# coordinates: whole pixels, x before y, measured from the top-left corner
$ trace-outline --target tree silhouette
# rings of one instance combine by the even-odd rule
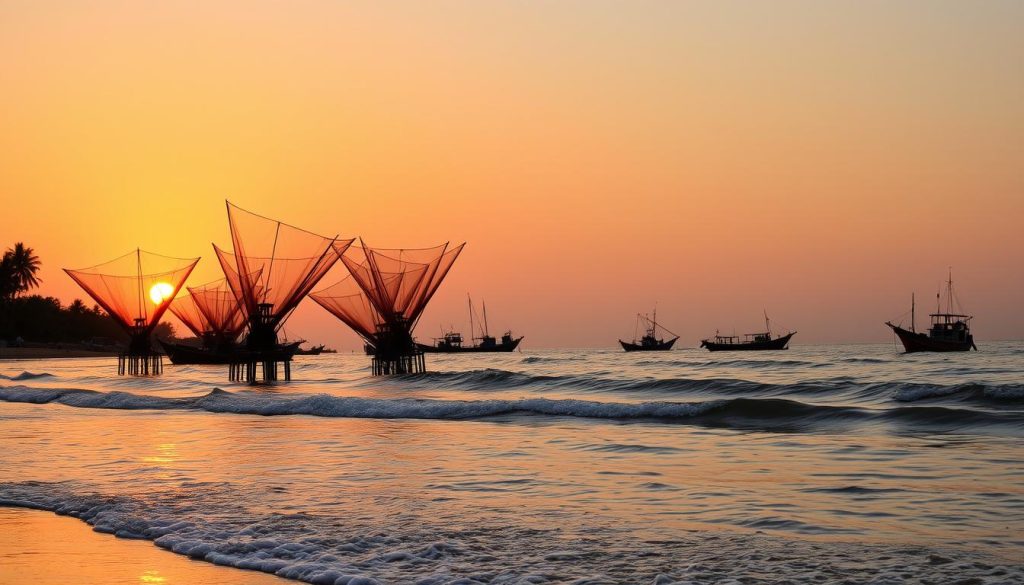
[[[10,254],[5,254],[0,261],[0,301],[9,301],[18,291],[18,281],[15,275]]]
[[[27,291],[38,287],[41,281],[36,275],[41,265],[41,261],[32,248],[25,246],[23,242],[18,242],[4,254],[4,259],[8,264],[8,270],[17,283],[15,294]]]

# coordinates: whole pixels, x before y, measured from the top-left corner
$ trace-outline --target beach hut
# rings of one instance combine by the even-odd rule
[[[153,331],[199,260],[164,256],[137,249],[113,260],[90,268],[64,270],[78,284],[125,330],[129,337],[128,347],[119,354],[118,374],[142,375],[159,374],[162,370],[161,354],[153,348],[151,337]]]
[[[452,247],[448,244],[422,249],[389,249],[371,248],[360,239],[360,245],[336,250],[349,272],[348,276],[332,286],[310,294],[311,298],[354,330],[372,350],[372,371],[374,375],[416,373],[425,371],[425,360],[412,335],[413,330],[427,304],[460,254],[465,244]]]

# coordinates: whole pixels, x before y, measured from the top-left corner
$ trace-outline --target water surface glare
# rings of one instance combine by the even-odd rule
[[[796,347],[784,352],[712,354],[694,349],[642,355],[606,350],[551,350],[487,356],[428,356],[429,375],[393,378],[369,378],[366,356],[350,354],[297,357],[292,384],[250,387],[228,383],[224,367],[168,366],[164,376],[147,379],[117,377],[112,359],[0,361],[0,504],[52,510],[80,517],[105,532],[147,540],[190,557],[316,583],[569,583],[704,582],[744,578],[749,582],[948,582],[950,578],[1013,583],[1024,579],[1024,342],[983,344],[981,353],[903,356],[890,345]]]

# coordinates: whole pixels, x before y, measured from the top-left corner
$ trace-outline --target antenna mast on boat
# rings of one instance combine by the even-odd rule
[[[770,326],[770,321],[767,315],[766,309],[763,309],[763,313],[765,318],[766,326],[766,333],[770,334],[771,333]]]
[[[949,267],[949,273],[947,285],[947,313],[953,313],[953,299],[952,284],[951,267]]]
[[[486,303],[487,302],[483,301],[483,310],[484,332],[484,337],[489,337],[489,330],[487,316]]]
[[[912,303],[911,316],[912,320],[911,325],[911,331],[916,333],[915,314],[915,297],[912,291]]]

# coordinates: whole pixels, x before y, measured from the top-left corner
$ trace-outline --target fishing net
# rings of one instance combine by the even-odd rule
[[[464,243],[450,248],[448,244],[422,249],[393,249],[371,248],[361,242],[362,246],[337,251],[351,275],[336,284],[311,294],[311,298],[348,325],[368,342],[378,347],[382,346],[380,338],[381,331],[394,332],[401,329],[408,338],[429,301],[463,249]]]
[[[199,258],[187,259],[164,256],[143,251],[137,249],[116,259],[90,268],[64,270],[73,279],[128,332],[146,335],[151,333],[197,263]]]
[[[188,287],[192,301],[208,325],[209,331],[226,339],[231,340],[237,337],[245,327],[245,318],[242,311],[241,305],[228,285],[226,278],[217,281],[196,287]]]
[[[199,308],[194,295],[186,294],[175,298],[170,304],[169,309],[196,337],[202,338],[210,329],[210,325],[207,319]]]
[[[250,212],[233,205],[229,201],[227,208],[233,248],[232,254],[215,248],[229,287],[239,301],[245,318],[257,314],[262,304],[269,312],[266,319],[277,330],[288,315],[330,269],[339,258],[338,250],[345,251],[353,241],[324,237]]]

